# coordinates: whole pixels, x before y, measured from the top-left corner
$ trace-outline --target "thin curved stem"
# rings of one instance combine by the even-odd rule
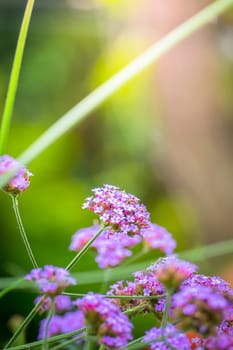
[[[49,308],[48,316],[46,321],[45,330],[45,335],[43,344],[42,349],[43,350],[48,350],[48,340],[49,326],[52,318],[55,312],[55,307],[54,300],[52,300],[51,303],[50,310]]]
[[[12,112],[13,110],[16,93],[19,77],[23,55],[29,26],[32,12],[35,0],[28,0],[25,10],[20,30],[16,49],[12,67],[6,98],[5,103],[2,120],[0,134],[0,155],[4,153],[5,146],[7,141],[10,125]]]
[[[165,309],[162,320],[161,325],[162,333],[163,333],[168,321],[169,315],[170,306],[171,300],[171,296],[172,292],[169,290],[167,290],[166,299]]]
[[[81,258],[87,251],[91,245],[101,233],[105,230],[106,226],[104,225],[102,225],[95,235],[88,241],[85,245],[77,254],[69,264],[68,264],[66,268],[67,270],[71,270],[71,269]]]
[[[21,218],[18,205],[18,200],[16,196],[10,196],[12,197],[13,207],[16,218],[21,236],[23,240],[26,250],[34,268],[38,268],[38,265],[35,258],[31,248],[25,231],[24,228]]]
[[[64,349],[65,346],[66,348],[66,346],[78,341],[83,339],[84,337],[84,335],[80,335],[82,336],[74,337],[71,339],[61,343],[62,344],[60,344],[56,346],[51,348],[50,350],[55,350]]]
[[[6,345],[3,350],[7,349],[11,346],[10,345],[14,343],[17,338],[20,334],[30,322],[36,314],[44,300],[45,296],[40,299],[40,300],[34,307],[28,315],[24,320],[16,331]]]
[[[52,343],[59,341],[60,341],[69,337],[75,336],[86,330],[86,328],[79,328],[81,329],[70,332],[62,334],[48,338],[48,342],[49,344]],[[40,340],[38,341],[37,341],[26,344],[8,348],[6,349],[10,350],[28,350],[32,348],[37,347],[43,344],[44,340]]]

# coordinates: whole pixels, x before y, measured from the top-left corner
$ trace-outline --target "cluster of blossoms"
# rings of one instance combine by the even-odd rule
[[[113,302],[120,306],[123,311],[134,308],[136,306],[141,305],[141,308],[137,308],[135,314],[141,312],[145,313],[148,312],[154,312],[158,318],[162,318],[162,313],[165,308],[165,295],[166,291],[165,288],[157,279],[152,273],[145,271],[134,272],[134,281],[119,281],[111,286],[109,291],[107,294],[110,296],[132,296],[132,298],[123,299],[125,298],[114,299]],[[146,297],[142,299],[136,297],[141,296]]]
[[[52,297],[58,295],[64,291],[66,287],[71,285],[75,285],[76,283],[75,279],[70,276],[69,271],[63,268],[57,267],[51,265],[47,265],[43,268],[39,268],[33,269],[30,273],[25,276],[26,280],[35,282],[41,292]]]
[[[91,245],[97,252],[96,261],[100,268],[112,267],[116,266],[132,254],[130,249],[141,242],[148,249],[158,249],[166,254],[171,254],[176,247],[176,243],[169,232],[161,226],[149,222],[149,214],[144,205],[140,204],[138,198],[121,190],[114,186],[106,185],[102,188],[97,188],[93,190],[94,196],[87,198],[82,208],[87,208],[99,215],[99,219],[106,228]],[[84,228],[79,230],[73,235],[70,250],[80,251],[91,238],[100,230],[101,226],[97,224],[90,227]]]
[[[100,268],[104,268],[117,266],[120,262],[133,253],[127,248],[131,248],[141,241],[140,235],[136,235],[132,237],[125,234],[116,232],[114,235],[108,230],[103,231],[92,244],[91,247],[97,251],[96,263],[97,262]],[[80,251],[84,246],[100,229],[101,225],[93,225],[93,226],[79,230],[73,235],[70,250],[76,251]]]
[[[104,344],[107,349],[110,348],[119,349],[123,348],[127,345],[128,341],[132,339],[132,325],[129,321],[126,315],[121,312],[120,308],[109,300],[104,298],[101,294],[95,294],[90,292],[86,296],[81,299],[79,299],[75,302],[81,312],[83,312],[86,327],[89,335],[97,335],[99,345],[100,344]]]
[[[16,173],[12,179],[10,179],[3,189],[7,192],[13,195],[17,195],[25,191],[28,187],[30,183],[29,181],[29,177],[32,176],[32,173],[28,171],[25,167],[9,155],[4,155],[0,157],[0,175],[2,175],[9,171],[13,170],[18,169]]]
[[[154,327],[147,331],[142,341],[146,349],[157,350],[177,349],[182,350],[233,350],[233,291],[227,283],[219,277],[211,277],[197,274],[197,266],[189,262],[180,260],[176,255],[172,255],[177,243],[164,228],[149,222],[149,215],[146,209],[137,198],[124,192],[113,186],[106,185],[93,191],[95,195],[87,199],[83,207],[88,208],[98,214],[102,225],[94,225],[80,230],[73,236],[70,249],[78,252],[85,248],[86,244],[100,231],[99,236],[92,242],[91,247],[97,251],[96,260],[100,267],[104,268],[116,266],[125,258],[131,255],[131,248],[140,243],[148,248],[160,250],[168,256],[159,259],[144,271],[134,272],[132,281],[120,281],[111,286],[106,296],[89,292],[83,297],[73,301],[66,295],[61,295],[68,286],[77,284],[66,269],[47,265],[43,268],[35,268],[26,276],[27,280],[35,282],[43,296],[39,296],[35,302],[41,304],[38,312],[43,313],[53,309],[55,314],[41,321],[39,332],[39,339],[73,331],[80,330],[79,335],[71,340],[79,347],[81,341],[92,337],[105,350],[121,350],[126,349],[128,343],[132,338],[132,330],[133,326],[126,313],[132,318],[139,313],[145,314],[152,313],[155,317],[158,327]],[[103,231],[99,230],[104,227]]]
[[[107,227],[111,228],[113,232],[119,232],[130,235],[134,235],[140,233],[141,229],[148,227],[149,223],[149,214],[146,208],[143,204],[140,204],[139,199],[132,194],[128,194],[124,191],[120,190],[118,187],[110,185],[105,185],[101,188],[97,188],[93,189],[94,195],[86,199],[85,203],[83,204],[83,208],[87,208],[92,211],[99,216],[101,222],[105,224]]]

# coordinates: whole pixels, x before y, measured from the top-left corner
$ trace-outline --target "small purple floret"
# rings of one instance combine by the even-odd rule
[[[14,195],[17,195],[25,191],[30,184],[29,179],[30,176],[32,176],[32,173],[28,171],[26,167],[21,164],[13,158],[8,155],[4,155],[0,157],[0,176],[8,171],[13,170],[16,168],[18,168],[16,175],[10,180],[8,182],[4,187],[3,189],[7,192],[8,192]]]
[[[42,293],[49,294],[47,295],[53,296],[57,295],[63,292],[65,288],[69,286],[70,285],[75,285],[76,283],[75,279],[70,276],[69,271],[63,268],[57,267],[55,267],[51,265],[47,265],[43,267],[45,268],[37,268],[32,270],[29,274],[25,276],[25,279],[30,281],[34,281],[37,285]]]

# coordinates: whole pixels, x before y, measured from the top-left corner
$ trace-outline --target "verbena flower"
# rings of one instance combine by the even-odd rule
[[[200,285],[212,288],[214,291],[218,292],[224,296],[230,301],[232,302],[233,300],[233,291],[229,284],[224,280],[218,276],[207,276],[200,274],[193,274],[190,278],[186,279],[182,284],[182,286],[188,286],[195,287]]]
[[[227,310],[229,306],[229,302],[220,294],[214,291],[211,287],[199,286],[194,287],[184,286],[180,291],[173,295],[172,300],[171,311],[171,315],[179,324],[182,329],[187,330],[192,329],[196,331],[202,335],[206,336],[210,334],[216,333],[216,326],[220,325],[224,318]]]
[[[47,265],[43,267],[45,268],[39,268],[33,269],[30,273],[26,275],[25,279],[31,281],[35,282],[42,293],[49,294],[47,295],[53,296],[57,295],[63,292],[66,287],[76,284],[76,282],[74,278],[72,278],[67,270],[63,268],[57,267],[51,265]]]
[[[83,313],[80,311],[70,311],[63,315],[64,316],[56,315],[52,316],[52,317],[48,325],[48,337],[54,336],[60,334],[66,333],[78,330],[84,327],[84,320]],[[46,329],[47,321],[48,323],[48,318],[44,318],[40,323],[38,339],[42,339],[45,338]],[[81,336],[84,333],[80,333]]]
[[[175,328],[172,324],[167,324],[165,328],[166,329],[157,328],[153,328],[147,331],[146,334],[143,339],[143,342],[149,342],[150,344],[150,349],[153,350],[169,350],[174,349],[185,350],[189,350],[191,349],[190,344],[188,337],[184,334],[179,332],[179,330]]]
[[[101,188],[97,188],[93,189],[94,195],[86,199],[85,203],[83,204],[83,208],[87,208],[92,211],[99,216],[101,222],[110,227],[112,232],[119,232],[131,235],[139,234],[141,230],[149,225],[149,214],[146,208],[143,204],[140,204],[139,199],[132,194],[128,194],[124,191],[120,190],[117,186],[105,185]]]
[[[116,266],[127,257],[133,253],[128,249],[139,243],[141,239],[139,235],[131,237],[123,233],[117,233],[113,234],[108,230],[103,231],[98,238],[92,243],[91,247],[97,251],[96,261],[100,268],[104,268]],[[93,226],[79,230],[74,234],[70,247],[71,250],[77,251],[81,250],[86,243],[97,233],[100,228],[100,225],[93,225]]]
[[[106,294],[114,296],[143,296],[147,297],[151,296],[155,296],[155,298],[150,298],[140,299],[135,297],[131,299],[117,298],[113,300],[116,304],[120,306],[123,311],[130,309],[136,306],[140,305],[142,306],[141,310],[135,311],[135,314],[142,312],[142,313],[149,312],[157,312],[157,317],[161,317],[162,313],[165,308],[165,289],[163,285],[158,281],[154,275],[148,272],[138,272],[134,273],[134,282],[128,281],[120,281],[114,284],[110,287],[110,291]]]
[[[174,254],[172,256],[161,258],[154,264],[150,266],[147,270],[155,274],[158,280],[162,283],[169,289],[176,289],[182,282],[193,274],[197,270],[197,266],[189,262],[182,260],[178,259]]]
[[[48,325],[48,329],[47,336],[50,337],[57,335],[61,333],[62,333],[62,328],[63,318],[62,316],[54,315],[51,319]],[[45,338],[46,332],[46,327],[49,319],[45,318],[40,323],[38,338],[38,339],[42,339]]]
[[[53,298],[49,297],[49,296],[44,299],[39,311],[41,313],[42,313],[49,310],[51,308],[52,302],[54,303],[55,311],[56,312],[61,313],[59,312],[64,312],[70,310],[72,307],[72,301],[70,297],[68,296],[62,295],[58,295]],[[38,296],[35,300],[35,304],[36,304],[41,300],[42,296]]]
[[[9,194],[17,195],[25,191],[30,184],[29,179],[30,176],[32,176],[32,173],[28,171],[26,167],[25,167],[13,158],[8,155],[4,155],[0,157],[0,175],[1,175],[7,172],[16,168],[18,168],[16,175],[11,179],[8,182],[3,188],[6,192],[11,193]]]
[[[171,234],[163,227],[160,226],[156,224],[150,224],[148,227],[141,230],[141,234],[146,245],[147,244],[150,248],[154,249],[158,249],[168,255],[172,253],[176,247],[176,242],[173,238]]]
[[[204,341],[204,348],[202,349],[209,350],[233,350],[233,336],[231,336],[228,334],[217,334],[216,336],[212,336],[208,338]]]
[[[131,331],[132,329],[132,325],[129,321],[126,315],[122,313],[118,306],[111,302],[111,300],[105,299],[101,294],[95,294],[90,292],[84,297],[75,301],[75,303],[83,314],[87,328],[88,334],[97,336],[99,345],[104,344],[105,349],[120,349],[126,346],[128,341],[132,339]]]
[[[233,307],[232,303],[230,307],[227,311],[224,319],[220,325],[218,329],[219,334],[223,333],[226,334],[227,334],[233,337]]]

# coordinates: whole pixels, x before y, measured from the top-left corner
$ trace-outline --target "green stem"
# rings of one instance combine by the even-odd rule
[[[29,26],[32,12],[34,4],[34,0],[28,0],[25,10],[20,30],[16,49],[13,64],[9,82],[5,103],[2,120],[1,126],[0,137],[0,155],[4,153],[4,149],[6,144],[9,132],[10,125],[12,112],[13,110],[16,93],[19,77],[24,49],[28,31]]]
[[[169,317],[169,313],[171,300],[171,296],[172,292],[171,290],[167,290],[166,299],[165,311],[164,312],[161,324],[162,332],[163,332],[167,324]]]
[[[71,269],[81,258],[87,251],[91,245],[100,234],[105,230],[106,226],[104,225],[102,225],[100,229],[98,231],[85,245],[77,254],[73,259],[67,266],[66,268],[67,270],[71,270]]]
[[[85,328],[80,328],[82,329],[77,330],[67,333],[61,334],[47,339],[49,344],[52,343],[68,338],[66,337],[71,337],[79,334],[84,331],[85,331]],[[34,347],[36,347],[42,345],[43,345],[44,340],[41,340],[33,342],[26,344],[17,346],[8,348],[8,350],[23,350],[28,349],[28,350]]]
[[[24,281],[24,278],[20,278],[22,279],[19,279],[15,281],[9,286],[4,289],[0,292],[0,299],[6,294],[12,290],[17,286]]]
[[[23,226],[19,210],[18,205],[18,200],[16,196],[10,196],[12,197],[13,207],[16,218],[21,236],[23,240],[26,250],[34,268],[38,268],[38,265],[36,261],[32,251],[25,231]]]
[[[99,348],[99,350],[104,350],[104,344],[102,344]]]
[[[20,334],[30,322],[36,314],[44,300],[45,296],[40,299],[40,300],[34,307],[28,315],[24,320],[22,323],[13,335],[4,348],[4,350],[9,348],[10,345],[14,343],[14,342]]]
[[[91,112],[94,110],[112,95],[129,81],[169,51],[178,44],[202,27],[221,14],[233,5],[233,0],[218,0],[208,6],[169,33],[163,38],[157,42],[120,71],[91,93],[79,103],[70,110],[64,115],[48,129],[30,146],[19,156],[18,160],[24,164],[27,164],[35,158],[58,139],[67,132]],[[1,180],[0,185],[2,187],[2,182]]]
[[[160,294],[162,295],[149,295],[151,296],[137,295],[103,295],[105,298],[114,299],[157,299],[161,298],[165,296],[165,294]],[[82,297],[86,295],[87,294],[77,293],[67,292],[63,292],[62,295],[73,296],[78,297]]]
[[[79,340],[83,339],[84,336],[82,334],[81,336],[75,337],[60,344],[54,347],[50,348],[50,350],[55,350],[64,349],[65,346],[66,348],[66,346],[78,341]]]
[[[42,350],[48,350],[48,340],[49,326],[52,318],[55,312],[55,307],[54,300],[51,301],[51,306],[49,310],[48,316],[46,322],[45,329],[45,333],[44,342],[42,348]]]
[[[138,305],[134,307],[125,311],[124,310],[124,314],[129,315],[135,312],[136,311],[144,310],[145,306],[146,305]]]

